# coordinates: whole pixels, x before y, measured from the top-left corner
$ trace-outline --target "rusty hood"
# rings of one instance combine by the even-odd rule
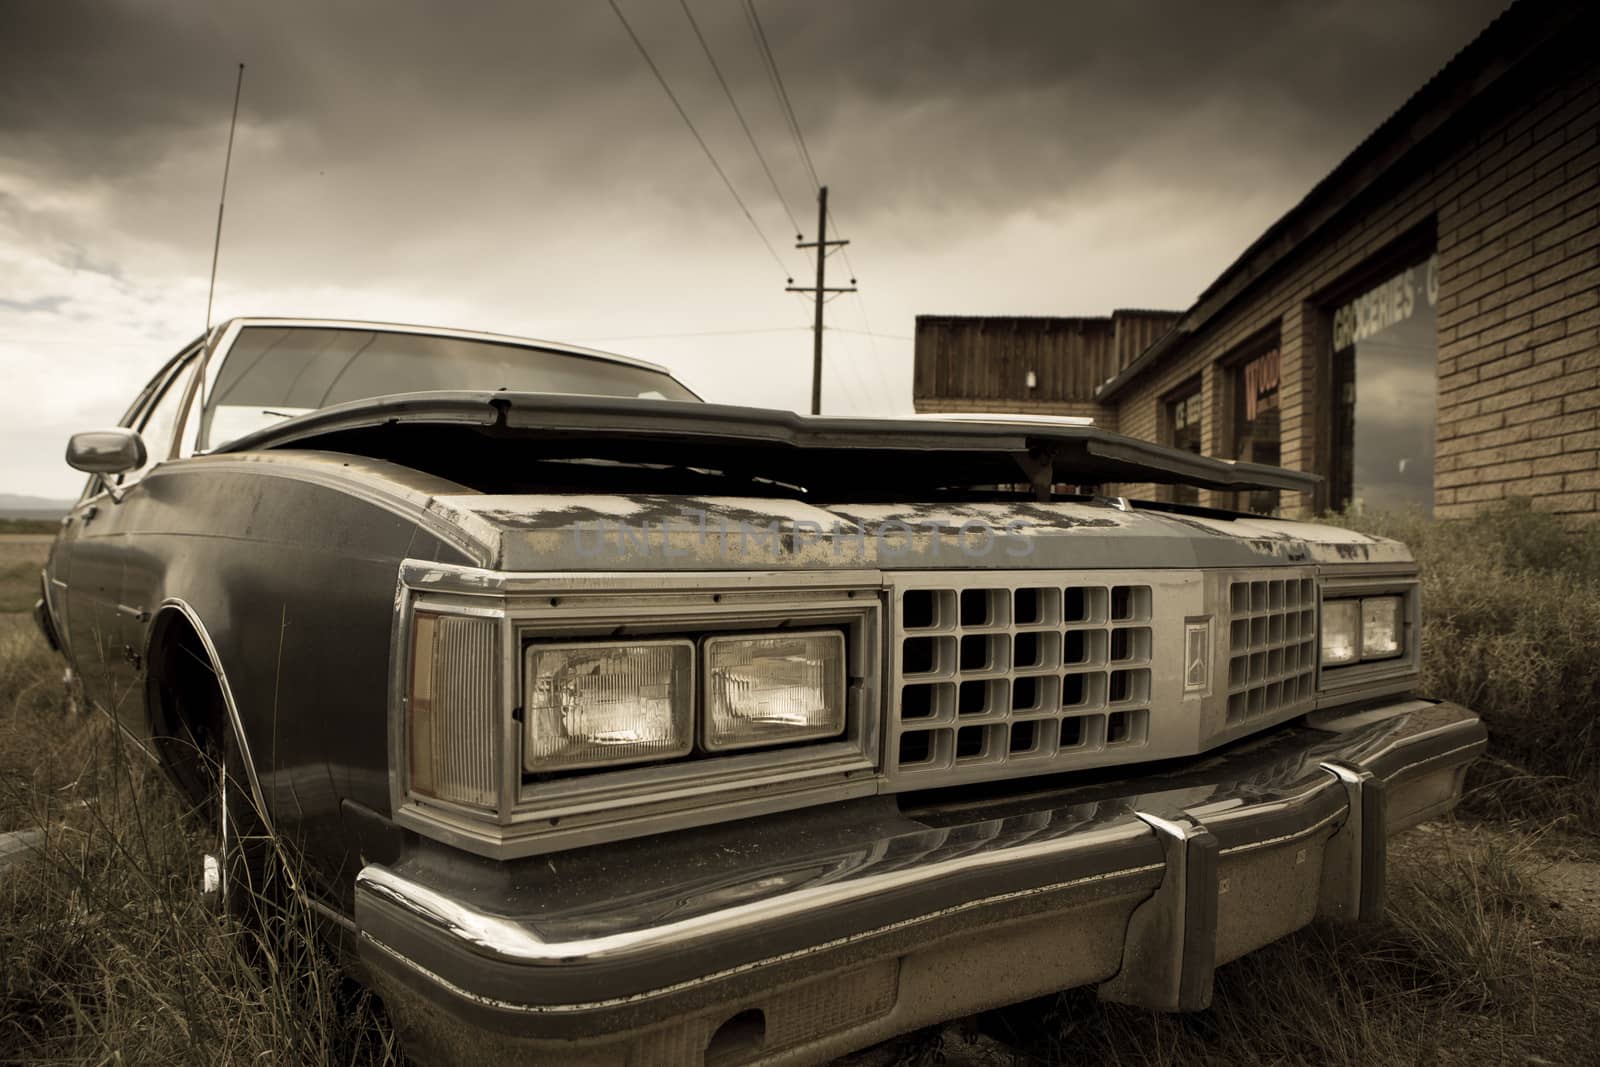
[[[1412,559],[1404,544],[1336,527],[1291,520],[1248,516],[1181,514],[1107,500],[907,504],[862,502],[836,503],[716,496],[576,494],[490,495],[436,494],[429,505],[442,517],[471,531],[491,549],[491,565],[509,571],[774,570],[799,569],[971,569],[1220,568],[1302,564],[1407,563]]]
[[[1102,498],[1097,487],[1130,483],[1184,483],[1215,489],[1312,490],[1316,477],[1274,467],[1222,461],[1139,441],[1092,426],[1055,422],[809,417],[783,411],[684,402],[508,393],[444,392],[393,396],[320,410],[237,439],[219,453],[300,451],[366,457],[385,469],[426,473],[431,486],[427,507],[484,547],[485,564],[509,570],[921,569],[955,568],[1216,567],[1410,560],[1403,546],[1328,526]]]

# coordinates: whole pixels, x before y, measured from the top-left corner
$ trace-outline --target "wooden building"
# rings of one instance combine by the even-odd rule
[[[1167,311],[1121,310],[1103,318],[917,316],[913,389],[915,410],[931,412],[1020,412],[1094,417],[1098,424],[1114,423],[1114,415],[1097,402],[1094,393],[1173,326],[1180,313]]]

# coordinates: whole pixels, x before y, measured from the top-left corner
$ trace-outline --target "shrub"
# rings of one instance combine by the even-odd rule
[[[1596,724],[1600,706],[1600,526],[1570,532],[1553,516],[1533,510],[1524,500],[1468,519],[1435,522],[1417,514],[1344,516],[1329,520],[1408,543],[1418,561],[1423,583],[1423,690],[1429,695],[1456,701],[1481,713],[1489,730],[1492,755],[1474,768],[1467,803],[1481,811],[1541,821],[1564,817],[1572,830],[1594,833],[1600,813],[1600,747]]]

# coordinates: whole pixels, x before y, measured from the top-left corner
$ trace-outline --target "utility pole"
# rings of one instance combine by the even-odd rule
[[[814,299],[814,351],[811,408],[811,414],[816,415],[821,412],[821,388],[823,357],[823,307],[829,295],[856,292],[853,277],[849,287],[828,288],[825,283],[825,263],[830,247],[841,247],[848,244],[848,240],[826,240],[828,188],[824,186],[819,189],[817,241],[811,242],[798,242],[795,247],[799,249],[816,248],[816,277],[814,287],[788,286],[785,291],[811,293]]]

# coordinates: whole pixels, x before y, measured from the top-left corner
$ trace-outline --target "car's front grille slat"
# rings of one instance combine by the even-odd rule
[[[898,665],[893,693],[890,768],[893,773],[914,777],[963,780],[1022,763],[1043,768],[1111,748],[1140,746],[1148,736],[1154,601],[1150,585],[1059,581],[1024,571],[1009,579],[990,575],[982,583],[901,589],[895,607]]]
[[[1316,661],[1316,584],[1308,577],[1291,576],[1232,581],[1229,586],[1229,658],[1227,684],[1226,722],[1230,727],[1255,719],[1271,716],[1291,707],[1312,700]]]

